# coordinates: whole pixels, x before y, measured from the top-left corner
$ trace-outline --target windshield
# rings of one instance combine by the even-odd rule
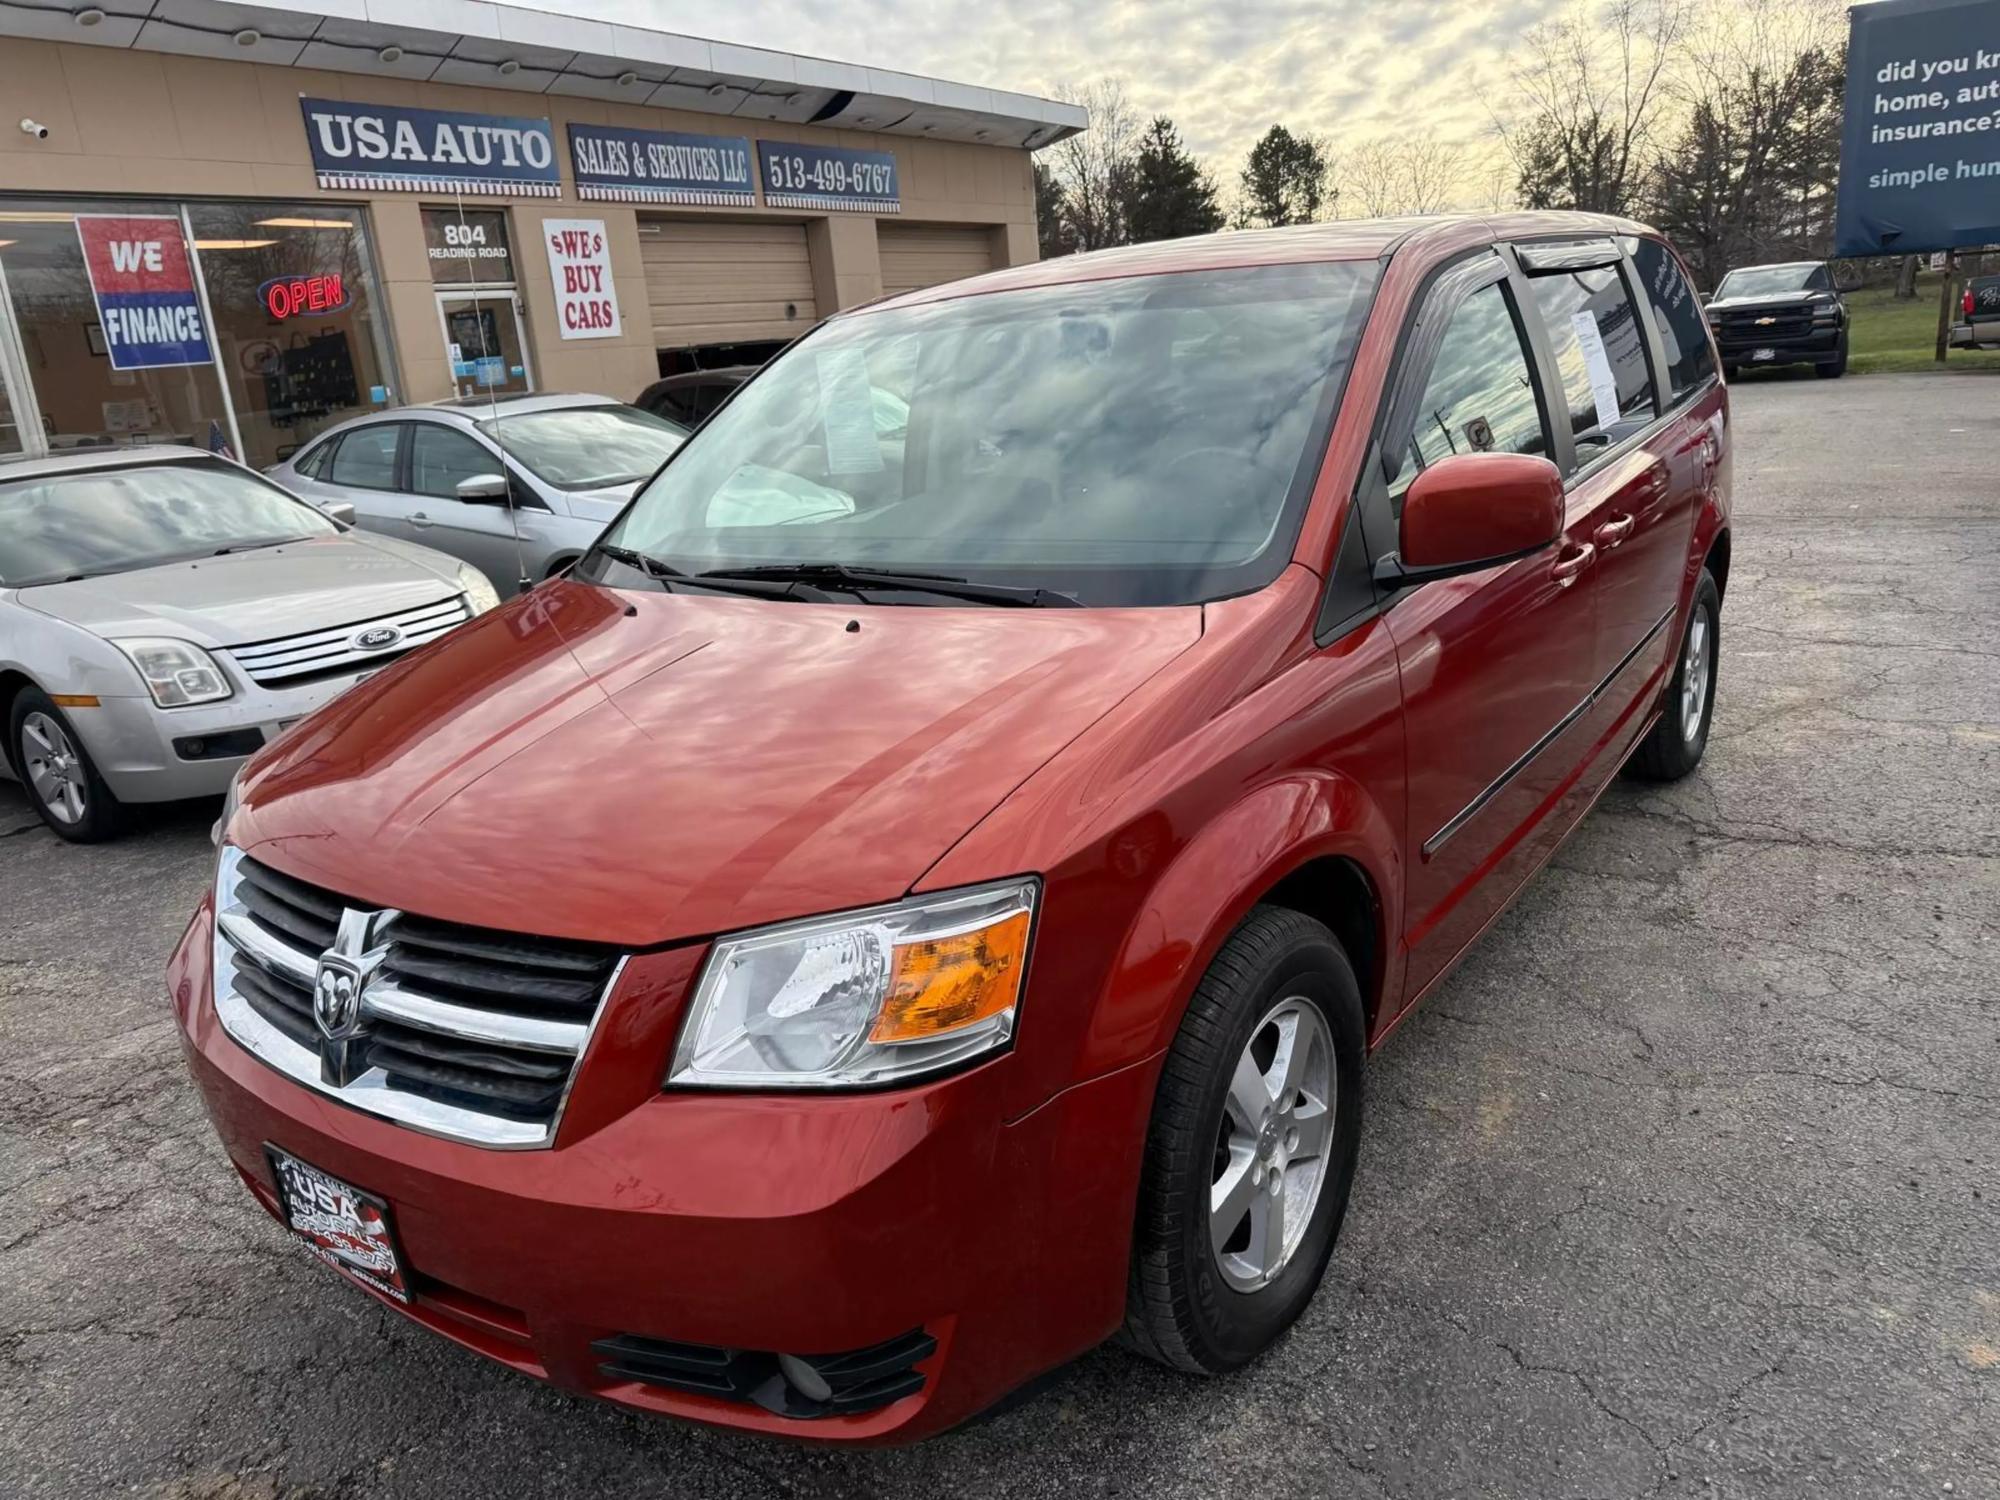
[[[1719,285],[1717,299],[1776,295],[1818,288],[1818,282],[1813,279],[1820,268],[1817,264],[1801,264],[1746,268],[1729,273]]]
[[[18,587],[117,572],[244,548],[337,533],[338,528],[320,512],[234,465],[218,460],[65,473],[0,483],[0,585]]]
[[[686,427],[630,406],[608,405],[529,412],[488,418],[476,424],[483,433],[544,482],[565,490],[581,490],[632,483],[650,476],[689,434]]]
[[[684,572],[806,563],[945,575],[959,580],[1061,591],[1093,605],[1189,603],[1263,586],[1287,562],[1333,408],[1376,281],[1377,265],[1369,261],[1188,272],[1015,290],[861,314],[826,325],[778,358],[706,424],[604,538]]]

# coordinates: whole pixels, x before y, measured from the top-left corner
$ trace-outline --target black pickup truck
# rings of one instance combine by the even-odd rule
[[[1836,378],[1845,372],[1848,353],[1848,311],[1834,287],[1830,270],[1823,262],[1798,262],[1739,268],[1726,275],[1707,304],[1707,314],[1717,342],[1726,378],[1733,378],[1740,367],[1811,363],[1820,378]]]
[[[2000,348],[2000,274],[1973,277],[1967,283],[1961,299],[1961,321],[1954,324],[1950,334],[1950,346],[1968,348]]]

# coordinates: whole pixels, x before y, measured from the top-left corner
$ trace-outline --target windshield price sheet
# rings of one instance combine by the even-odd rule
[[[757,142],[765,203],[771,206],[882,213],[900,213],[899,181],[895,157],[888,152],[828,146],[761,141]]]

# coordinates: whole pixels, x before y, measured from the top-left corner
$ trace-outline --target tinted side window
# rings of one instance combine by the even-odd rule
[[[1833,289],[1830,277],[1825,266],[1815,268],[1809,273],[1804,288],[1809,291],[1829,291]]]
[[[476,476],[503,472],[501,461],[465,434],[437,424],[419,422],[412,430],[410,487],[413,493],[455,500],[459,482]]]
[[[1422,470],[1438,460],[1458,453],[1489,452],[1547,455],[1549,445],[1537,402],[1529,358],[1504,285],[1495,283],[1470,294],[1454,312],[1444,332],[1417,408],[1416,424],[1389,493],[1398,499]]]
[[[1653,419],[1655,409],[1643,334],[1622,278],[1613,267],[1534,276],[1530,283],[1554,350],[1571,425],[1578,442],[1592,444],[1579,454],[1579,462],[1588,462],[1597,448],[1618,442]]]
[[[1662,343],[1671,400],[1677,401],[1714,373],[1714,362],[1704,314],[1674,255],[1662,244],[1649,238],[1630,241],[1635,267]]]
[[[326,479],[333,484],[372,489],[390,490],[396,488],[396,453],[401,424],[388,423],[355,429],[342,436],[327,468]]]

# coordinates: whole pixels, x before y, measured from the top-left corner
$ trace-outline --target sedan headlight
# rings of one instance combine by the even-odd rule
[[[233,691],[228,679],[208,652],[188,642],[166,638],[125,638],[110,641],[136,666],[156,705],[167,709],[228,699]]]
[[[776,926],[718,940],[710,954],[685,1021],[667,1081],[671,1085],[749,1088],[815,1088],[878,1084],[918,1078],[1006,1046],[1013,1033],[1040,883],[1029,878],[909,900],[890,906]]]
[[[497,606],[500,600],[494,586],[480,570],[468,564],[460,564],[457,577],[458,585],[464,594],[471,614],[477,616]]]

